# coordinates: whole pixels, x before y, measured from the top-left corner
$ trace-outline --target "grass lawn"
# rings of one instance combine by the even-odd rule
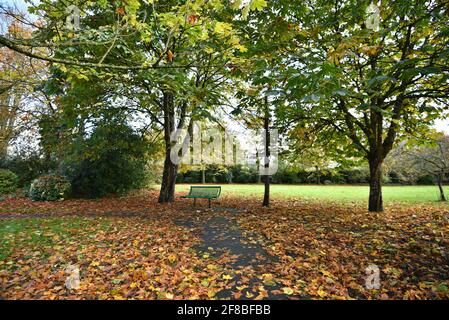
[[[369,191],[368,186],[364,186],[332,185],[328,186],[320,185],[271,185],[271,194],[273,199],[304,199],[327,200],[335,202],[367,202]],[[385,186],[383,189],[384,202],[400,202],[416,204],[419,203],[434,203],[438,201],[439,197],[439,192],[437,186]],[[243,196],[241,197],[255,196],[259,196],[263,194],[264,187],[260,184],[234,184],[230,185],[222,184],[222,195]],[[176,186],[178,192],[187,192],[190,185],[180,184]],[[446,186],[446,191],[449,196],[449,186]]]

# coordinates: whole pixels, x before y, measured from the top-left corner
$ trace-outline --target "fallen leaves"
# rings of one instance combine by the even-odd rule
[[[372,214],[357,206],[339,206],[297,201],[275,201],[271,208],[261,211],[258,199],[223,197],[217,205],[238,209],[240,213],[196,212],[180,202],[168,205],[157,205],[155,192],[146,191],[124,198],[108,198],[97,200],[69,200],[56,203],[32,202],[25,199],[7,199],[0,203],[0,215],[13,217],[0,220],[0,297],[8,299],[219,299],[228,289],[227,298],[240,299],[263,299],[276,294],[288,298],[339,299],[449,299],[448,261],[449,211],[443,207],[421,206],[391,206],[385,213]],[[236,258],[207,244],[205,252],[196,252],[195,246],[202,242],[201,228],[178,225],[176,221],[187,218],[206,224],[211,215],[227,215],[237,221],[246,236],[246,243],[260,244],[275,262],[257,261],[254,268],[250,266],[233,267],[231,261]],[[373,264],[379,266],[381,287],[377,290],[370,290],[365,287],[366,268]],[[65,286],[68,275],[65,271],[70,264],[79,267],[79,284],[74,276],[73,291]]]
[[[200,240],[190,229],[176,226],[170,218],[154,219],[136,217],[124,218],[117,217],[101,218],[46,218],[14,220],[15,223],[21,223],[20,230],[11,236],[7,233],[1,240],[0,249],[9,248],[8,258],[0,259],[0,297],[10,299],[168,299],[191,298],[203,299],[212,297],[226,285],[227,274],[223,274],[215,269],[211,270],[206,266],[225,264],[225,260],[199,257],[191,248]],[[64,271],[69,264],[79,265],[79,283],[71,281],[73,291],[65,287],[67,275]],[[89,227],[77,229],[77,233],[72,235],[70,231],[72,224]],[[8,225],[8,221],[1,220],[1,233]],[[43,231],[41,236],[35,237],[35,227]],[[201,286],[202,279],[208,279],[208,287]],[[54,232],[58,232],[58,237],[54,237]]]
[[[312,203],[299,203],[277,202],[275,206],[265,211],[254,209],[255,205],[246,204],[249,209],[247,214],[238,217],[241,225],[252,233],[257,234],[264,247],[270,254],[279,258],[279,262],[264,269],[275,275],[274,280],[287,285],[282,290],[287,295],[297,295],[319,299],[448,299],[448,292],[444,290],[449,284],[448,246],[449,240],[446,226],[449,219],[449,211],[443,208],[428,206],[392,206],[383,213],[372,214],[357,206],[340,206]],[[381,289],[377,290],[370,290],[365,287],[365,269],[372,264],[379,265]],[[419,286],[425,278],[433,284],[429,287]]]

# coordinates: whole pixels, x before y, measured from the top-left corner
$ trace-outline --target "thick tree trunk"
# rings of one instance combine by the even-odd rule
[[[369,158],[370,174],[370,183],[369,206],[369,211],[374,212],[382,212],[384,208],[383,209],[382,186],[382,161],[377,158]]]
[[[270,118],[268,106],[268,99],[266,96],[265,101],[265,115],[264,119],[265,141],[265,161],[264,166],[267,172],[265,172],[264,183],[264,193],[263,206],[268,207],[270,203],[270,176],[268,173],[269,165],[270,165],[269,161],[270,153],[270,137],[269,126]]]
[[[443,180],[444,174],[439,174],[437,178],[437,181],[440,193],[440,201],[445,202],[447,201],[447,199],[445,195],[443,184]]]
[[[168,152],[165,157],[164,168],[161,187],[158,203],[174,202],[175,187],[178,167],[178,166],[172,163],[170,156],[170,152]]]
[[[171,202],[174,201],[175,188],[178,166],[173,163],[170,156],[172,145],[170,138],[171,133],[175,127],[175,119],[174,100],[174,96],[172,92],[166,91],[163,93],[164,97],[163,105],[164,111],[164,130],[165,152],[165,157],[163,174],[161,188],[158,202],[161,203]]]

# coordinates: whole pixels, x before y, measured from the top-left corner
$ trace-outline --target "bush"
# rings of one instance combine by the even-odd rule
[[[61,166],[64,174],[69,178],[72,184],[72,195],[76,197],[97,198],[110,194],[117,194],[122,195],[131,190],[144,187],[148,184],[149,178],[147,164],[147,154],[151,145],[145,138],[134,132],[132,128],[124,124],[113,122],[97,126],[89,138],[73,144],[73,153],[66,156]]]
[[[52,172],[57,168],[57,162],[53,159],[44,158],[43,156],[36,152],[29,155],[16,155],[15,157],[11,158],[5,163],[5,167],[15,173],[18,177],[18,187],[23,187],[28,186],[28,188],[33,181],[40,176]]]
[[[64,177],[57,175],[46,175],[40,177],[33,181],[30,188],[29,196],[32,200],[37,201],[53,201],[62,200],[68,196],[71,189],[71,185],[69,181]]]
[[[232,179],[234,183],[256,183],[258,180],[258,171],[256,167],[255,166],[251,167],[239,165],[236,165],[232,167],[231,166],[230,171],[232,175]]]
[[[14,192],[17,188],[18,178],[16,174],[9,170],[1,169],[0,170],[0,194],[4,194]]]
[[[351,184],[362,184],[369,183],[369,169],[364,167],[360,168],[346,169],[341,169],[339,172],[344,183]]]
[[[419,185],[433,185],[435,182],[435,180],[433,176],[431,175],[425,175],[418,178],[417,183]]]

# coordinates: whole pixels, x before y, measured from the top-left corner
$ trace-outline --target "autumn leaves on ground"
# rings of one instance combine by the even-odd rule
[[[278,200],[268,209],[262,209],[258,199],[253,197],[241,198],[226,196],[217,201],[212,212],[203,207],[192,208],[189,201],[179,200],[170,205],[158,205],[156,191],[142,191],[124,198],[112,198],[97,200],[71,200],[53,203],[31,201],[24,199],[5,199],[0,205],[0,298],[7,299],[249,299],[275,298],[304,299],[444,299],[449,297],[449,263],[448,258],[449,214],[446,206],[420,205],[390,205],[384,213],[369,213],[359,205],[338,206],[303,200]],[[255,260],[242,263],[235,263],[239,258],[235,251],[210,247],[204,229],[222,217],[229,225],[217,225],[217,232],[228,231],[222,229],[238,229],[241,235],[240,243],[261,248],[265,254],[255,254]],[[381,286],[379,290],[365,288],[366,268],[370,265],[379,265]],[[80,284],[77,290],[68,290],[65,284],[68,276],[66,271],[67,265],[76,265],[80,272]],[[217,239],[225,244],[228,239]]]

